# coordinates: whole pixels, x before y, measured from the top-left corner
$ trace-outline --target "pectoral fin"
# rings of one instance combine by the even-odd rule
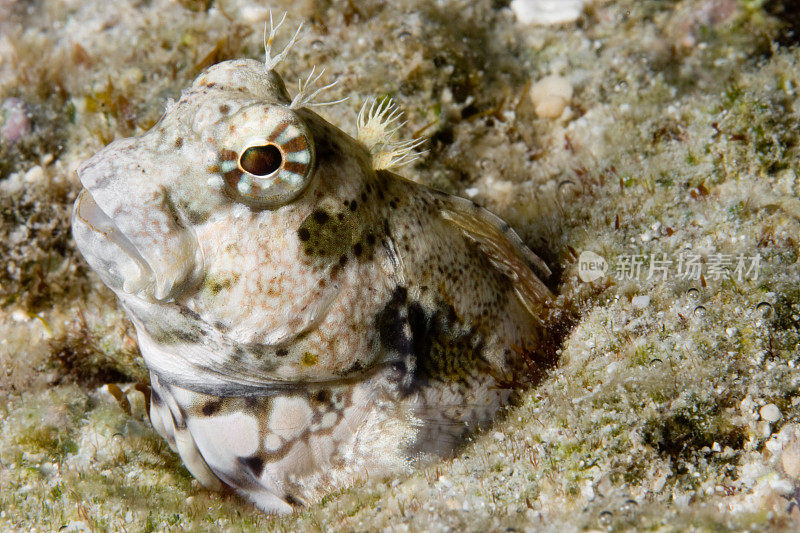
[[[545,276],[550,276],[550,270],[543,261],[530,250],[526,246],[513,230],[499,218],[476,204],[464,199],[451,197],[442,207],[440,211],[443,218],[461,229],[465,236],[477,244],[494,266],[512,281],[516,293],[521,302],[533,316],[540,317],[542,309],[552,297],[552,293],[548,289],[531,269],[531,264]]]

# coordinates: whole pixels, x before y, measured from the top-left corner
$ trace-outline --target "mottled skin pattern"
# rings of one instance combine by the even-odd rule
[[[385,170],[373,169],[369,149],[306,108],[293,109],[280,77],[254,60],[236,60],[215,65],[202,74],[150,131],[140,137],[115,141],[83,164],[78,172],[85,189],[76,202],[72,228],[81,253],[118,297],[133,321],[152,380],[151,421],[197,479],[212,489],[227,484],[268,512],[288,512],[367,475],[406,471],[421,455],[449,453],[465,432],[491,420],[512,394],[506,384],[520,381],[525,369],[518,346],[535,347],[544,332],[539,318],[549,294],[527,265],[540,262],[503,222],[473,203],[417,185]],[[254,132],[282,150],[278,160],[289,181],[260,182],[260,170],[250,175],[244,152]],[[270,171],[267,151],[253,159]]]

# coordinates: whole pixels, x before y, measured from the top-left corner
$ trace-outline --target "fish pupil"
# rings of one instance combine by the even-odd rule
[[[253,175],[260,176],[264,176],[272,173],[279,169],[282,163],[282,156],[280,150],[272,144],[267,145],[253,146],[248,148],[241,154],[239,163],[241,168],[245,171]]]

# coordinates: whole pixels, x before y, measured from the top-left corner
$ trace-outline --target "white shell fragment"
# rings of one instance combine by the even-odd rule
[[[563,24],[573,22],[579,17],[583,9],[584,0],[513,0],[510,5],[511,9],[519,22],[523,24],[544,25],[552,25]]]

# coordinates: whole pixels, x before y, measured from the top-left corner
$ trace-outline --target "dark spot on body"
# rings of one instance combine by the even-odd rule
[[[408,324],[407,298],[408,292],[405,287],[398,286],[393,292],[391,297],[380,312],[376,316],[376,328],[379,334],[381,344],[389,351],[401,355],[410,354],[412,346],[406,332]]]
[[[180,149],[182,147],[183,143],[183,138],[179,137],[175,139],[174,145],[176,149]]]
[[[411,331],[413,342],[413,349],[414,353],[421,354],[425,353],[428,348],[427,344],[429,327],[429,321],[423,308],[418,302],[412,302],[408,308],[408,320]]]
[[[288,355],[288,349],[284,348],[278,348],[275,353],[276,353],[276,356],[280,357],[284,357]]]
[[[349,207],[350,211],[356,211],[357,207],[357,203],[354,199],[352,202],[351,200]]]
[[[347,256],[343,254],[344,255],[341,255],[339,260],[339,264],[343,266],[347,263]]]
[[[255,477],[260,477],[263,471],[264,465],[264,459],[259,456],[255,455],[248,458],[239,457],[238,460],[244,465],[252,472]]]
[[[221,406],[221,402],[217,401],[208,401],[202,406],[201,410],[204,416],[211,416],[215,414],[219,410]]]
[[[298,236],[300,240],[305,242],[306,241],[310,238],[310,233],[308,229],[304,227],[301,227],[298,231]]]
[[[353,252],[356,257],[360,256],[362,253],[363,249],[361,243],[356,243],[353,247]]]
[[[367,196],[366,192],[362,192],[361,194],[361,198],[362,202],[366,202],[367,198]],[[366,186],[369,187],[369,185]]]
[[[312,396],[313,400],[319,403],[327,403],[330,399],[330,393],[326,390],[320,390],[315,392]]]
[[[230,112],[230,106],[226,104],[223,104],[219,106],[219,110],[222,114],[226,114]]]
[[[400,360],[402,361],[397,361],[392,364],[393,368],[399,372],[402,376],[405,376],[408,372],[408,366],[405,360]]]
[[[330,217],[328,213],[322,210],[317,210],[312,213],[312,215],[315,221],[316,222],[321,225],[325,224],[329,219]]]
[[[367,243],[369,246],[373,246],[375,243],[375,236],[371,233],[367,233],[366,237]]]

